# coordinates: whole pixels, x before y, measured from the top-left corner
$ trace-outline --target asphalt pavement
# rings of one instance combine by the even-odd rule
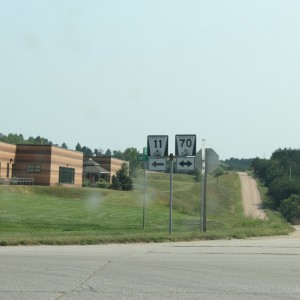
[[[291,299],[300,299],[300,239],[296,232],[293,236],[242,240],[228,240],[149,244],[120,244],[89,246],[36,246],[0,247],[0,299],[155,299]]]

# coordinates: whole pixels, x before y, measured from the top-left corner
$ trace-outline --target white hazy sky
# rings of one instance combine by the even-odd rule
[[[78,142],[92,149],[98,148],[124,151],[128,147],[136,147],[140,152],[147,142],[147,135],[169,135],[169,152],[175,151],[175,134],[197,134],[197,148],[201,149],[201,140],[206,139],[206,146],[214,149],[222,159],[233,157],[239,158],[268,157],[277,149],[286,147],[300,148],[300,0],[161,0],[0,0],[0,132],[23,134],[25,138],[39,135],[59,144],[64,142],[73,150]]]

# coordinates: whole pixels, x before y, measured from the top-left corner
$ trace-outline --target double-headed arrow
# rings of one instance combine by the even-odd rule
[[[192,164],[192,162],[188,161],[186,162],[182,161],[178,164],[181,165],[183,168],[185,166],[190,167]]]

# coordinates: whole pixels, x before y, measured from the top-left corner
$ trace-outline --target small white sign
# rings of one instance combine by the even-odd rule
[[[185,170],[189,171],[189,170],[193,171],[195,168],[195,158],[193,157],[177,157],[176,160],[176,164],[177,170]]]
[[[149,170],[152,171],[165,171],[166,169],[166,159],[164,158],[149,158]]]
[[[175,155],[178,156],[195,156],[196,154],[196,135],[176,135],[175,138]]]
[[[168,156],[168,136],[166,135],[149,135],[148,138],[147,142],[148,156],[156,157],[163,156]]]

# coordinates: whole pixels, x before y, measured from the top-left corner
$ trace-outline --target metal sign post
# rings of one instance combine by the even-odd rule
[[[138,154],[137,159],[138,161],[143,162],[144,162],[144,191],[143,208],[143,212],[142,227],[144,230],[145,226],[145,215],[146,197],[146,167],[148,160],[148,156],[145,154]],[[145,148],[144,151],[145,153]]]
[[[145,214],[146,198],[146,161],[144,161],[144,194],[143,209],[143,229],[145,229]]]
[[[201,181],[201,187],[202,185],[201,194],[201,209],[200,228],[202,232],[205,232],[206,230],[206,185],[207,181],[206,162],[206,155],[205,140],[202,140],[202,162]]]
[[[171,236],[172,232],[172,212],[173,194],[173,154],[170,154],[170,203],[169,220],[169,233]]]

